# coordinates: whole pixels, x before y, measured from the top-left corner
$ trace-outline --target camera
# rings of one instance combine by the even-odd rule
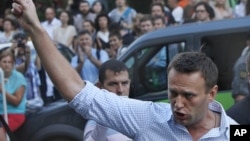
[[[27,35],[23,32],[20,32],[16,33],[13,37],[13,38],[17,43],[17,47],[21,48],[25,48],[26,46],[24,42],[24,40],[27,40]]]
[[[17,47],[24,48],[25,48],[25,44],[23,42],[21,38],[19,38],[17,42]]]

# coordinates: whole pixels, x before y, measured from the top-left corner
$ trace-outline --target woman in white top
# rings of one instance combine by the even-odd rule
[[[106,49],[109,45],[109,35],[110,33],[109,28],[111,21],[107,14],[103,13],[102,13],[98,15],[97,16],[95,20],[96,34],[96,42],[97,48],[104,49]]]
[[[215,14],[215,20],[227,19],[228,18],[233,18],[233,10],[228,6],[230,5],[228,5],[226,0],[215,0],[215,2],[214,6],[212,6],[214,10]]]
[[[53,35],[54,41],[62,44],[68,46],[66,47],[72,48],[72,44],[74,36],[77,34],[76,30],[74,26],[69,24],[70,18],[69,13],[66,11],[62,11],[60,14],[59,18],[62,24],[58,27],[53,30]]]
[[[11,42],[13,36],[15,32],[14,22],[13,20],[9,18],[5,18],[3,21],[3,30],[2,34],[0,31],[0,43],[6,43]]]
[[[97,0],[92,4],[91,11],[97,15],[101,13],[105,13],[106,11],[106,9],[104,5],[101,1]]]

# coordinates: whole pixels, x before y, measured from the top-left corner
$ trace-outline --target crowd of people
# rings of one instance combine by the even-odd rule
[[[82,113],[85,109],[76,105],[80,101],[72,98],[77,94],[74,92],[79,92],[79,87],[87,89],[92,89],[98,93],[108,93],[100,91],[89,83],[100,84],[99,88],[104,88],[119,95],[119,91],[111,88],[104,83],[107,78],[102,81],[99,73],[105,73],[106,69],[110,69],[112,77],[120,77],[118,76],[113,76],[112,72],[120,74],[121,72],[127,74],[127,70],[121,66],[120,70],[112,70],[112,68],[102,68],[104,64],[110,60],[114,60],[122,54],[127,51],[127,47],[135,40],[144,34],[152,31],[171,26],[179,26],[190,23],[199,23],[225,19],[242,17],[250,15],[250,4],[249,0],[239,0],[235,7],[230,7],[227,0],[152,0],[149,13],[140,13],[128,4],[126,0],[115,0],[115,7],[108,12],[102,2],[97,0],[92,3],[88,1],[83,0],[78,3],[78,10],[73,12],[72,5],[74,1],[69,1],[67,8],[58,10],[53,7],[47,7],[44,14],[47,20],[43,21],[39,21],[41,25],[46,32],[50,40],[54,44],[46,43],[48,38],[45,38],[44,45],[48,52],[41,51],[43,44],[37,41],[44,39],[43,34],[39,35],[41,38],[30,36],[35,33],[26,34],[28,28],[18,22],[19,17],[10,12],[5,12],[4,16],[0,16],[0,43],[11,43],[12,45],[8,48],[2,49],[0,57],[0,65],[6,75],[6,90],[8,106],[10,107],[9,115],[12,123],[10,127],[14,131],[19,128],[25,119],[25,113],[27,110],[31,111],[55,100],[57,90],[66,99],[71,101],[70,105],[84,117],[96,120],[89,124],[107,130],[107,128],[101,127],[96,122],[117,129],[128,136],[128,138],[139,139],[151,138],[154,139],[155,135],[143,133],[137,133],[140,127],[130,127],[128,122],[127,124],[118,122],[106,122],[110,117],[99,118],[98,114]],[[184,61],[180,58],[197,57],[204,58],[204,56],[197,54],[190,54],[185,57],[185,53],[175,58],[168,71],[168,75],[172,78],[171,84],[169,86],[172,103],[172,107],[178,123],[184,126],[179,128],[174,127],[174,121],[169,118],[168,126],[174,128],[178,134],[184,133],[183,127],[187,127],[189,134],[185,137],[190,137],[195,140],[200,138],[211,129],[215,128],[220,126],[219,121],[235,124],[237,123],[225,115],[225,111],[219,108],[207,109],[209,105],[220,107],[218,103],[212,102],[217,91],[217,87],[214,83],[209,85],[202,94],[207,94],[210,96],[197,96],[200,94],[193,92],[180,91],[174,87],[178,81],[178,77],[186,75],[185,68],[178,70],[178,65],[173,62]],[[159,108],[164,110],[171,109],[169,105],[156,105],[150,108],[150,103],[142,103],[145,107],[140,106],[137,101],[125,100],[111,96],[100,96],[97,103],[104,103],[103,107],[99,109],[91,109],[95,112],[100,112],[104,115],[110,114],[115,119],[118,115],[122,118],[139,120],[136,125],[143,124],[149,120],[145,115],[141,118],[135,116],[150,109],[155,114],[154,108]],[[86,84],[79,83],[71,89],[77,89],[72,91],[64,89],[69,88],[70,82],[65,82],[64,77],[57,79],[61,75],[65,75],[59,71],[65,71],[64,63],[54,70],[51,70],[52,66],[57,67],[56,61],[61,62],[61,58],[55,58],[59,55],[53,54],[55,50],[50,51],[49,46],[61,44],[69,48],[75,55],[70,62],[71,67],[79,75],[72,75],[72,79],[78,76],[83,80],[87,81]],[[178,97],[182,96],[190,100],[193,97],[200,97],[203,103],[196,103],[198,107],[203,106],[203,111],[197,111],[192,113],[194,117],[188,121],[182,121],[183,116],[187,115],[187,111],[177,110],[182,108],[182,105],[178,103]],[[128,107],[133,106],[138,106],[139,111],[130,116],[123,114],[119,115],[119,109],[115,109],[112,111],[105,111],[105,101],[99,100],[103,98],[112,101],[113,98],[121,102],[121,110],[124,105],[128,106],[125,112],[131,112]],[[205,125],[207,129],[198,134],[191,126],[199,122],[203,123],[206,118],[213,126]],[[214,77],[203,80],[208,74],[202,74],[199,81],[208,81]],[[199,69],[201,74],[206,66],[199,67],[194,65],[194,69]],[[126,81],[119,85],[128,85],[130,81],[126,74]],[[153,122],[160,126],[158,114]],[[121,124],[132,130],[131,131],[119,128]],[[161,139],[164,134],[159,132],[157,138]],[[79,93],[78,98],[84,100],[83,94]],[[167,117],[171,117],[170,113],[161,112]],[[83,137],[90,138],[89,133],[85,133]],[[71,77],[71,69],[65,72]],[[218,134],[217,139],[223,139],[225,138]],[[39,57],[33,45],[33,43],[38,50]],[[128,95],[128,90],[120,94]],[[198,116],[198,112],[202,112],[203,116]],[[169,138],[176,139],[176,135]],[[50,58],[54,60],[48,63]],[[214,74],[217,68],[213,68]],[[88,100],[93,99],[89,95]],[[171,129],[165,129],[170,133]],[[35,17],[28,17],[34,19],[36,23]],[[207,64],[211,65],[208,59]],[[142,122],[138,119],[145,119]],[[100,68],[105,69],[100,72]],[[195,77],[196,72],[192,72]],[[61,82],[66,83],[61,86]],[[194,119],[196,115],[198,119]],[[110,104],[117,104],[110,102]]]

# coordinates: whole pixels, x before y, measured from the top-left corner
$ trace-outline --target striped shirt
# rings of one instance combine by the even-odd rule
[[[170,104],[166,103],[156,103],[147,101],[143,101],[121,97],[120,97],[105,90],[97,88],[92,84],[90,82],[86,82],[86,86],[79,92],[69,104],[70,107],[75,109],[77,113],[81,115],[85,118],[93,120],[102,125],[111,128],[120,132],[136,141],[178,141],[183,140],[188,141],[192,141],[192,137],[188,131],[184,126],[179,124],[175,122],[173,118]],[[220,127],[214,128],[209,131],[200,138],[199,141],[229,141],[229,130],[230,124],[237,124],[234,120],[227,116],[222,106],[218,102],[214,101],[209,104],[209,109],[217,112],[221,114]]]

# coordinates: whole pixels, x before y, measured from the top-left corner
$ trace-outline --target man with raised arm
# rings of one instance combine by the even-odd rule
[[[170,103],[156,103],[124,98],[120,97],[102,89],[98,88],[88,81],[83,81],[77,73],[64,58],[55,47],[45,30],[41,26],[37,16],[35,7],[32,0],[14,0],[12,12],[16,15],[21,25],[30,35],[40,58],[51,79],[64,98],[69,101],[69,106],[85,118],[96,121],[100,125],[112,128],[134,140],[139,141],[153,141],[151,140],[164,141],[168,140],[175,141],[183,140],[194,141],[202,140],[211,141],[228,141],[230,137],[229,134],[230,124],[237,124],[234,120],[227,116],[221,104],[214,100],[218,90],[217,82],[218,76],[218,71],[216,66],[205,54],[196,52],[189,52],[177,54],[170,63],[167,70],[168,76],[168,94]]]

